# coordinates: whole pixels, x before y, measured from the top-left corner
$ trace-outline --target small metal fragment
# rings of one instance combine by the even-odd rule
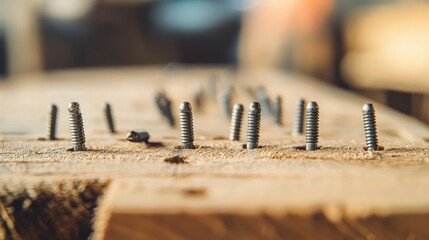
[[[131,142],[143,142],[148,143],[149,141],[150,136],[148,132],[146,131],[130,131],[127,135],[127,140]]]
[[[247,149],[254,149],[258,147],[259,143],[260,126],[261,116],[261,107],[260,103],[256,102],[252,102],[249,107],[248,115],[247,134]]]
[[[239,141],[240,137],[241,128],[242,122],[243,111],[244,109],[242,104],[235,104],[233,107],[231,122],[231,126],[229,139],[232,141]]]
[[[181,140],[182,146],[180,146],[184,149],[193,149],[194,147],[194,138],[193,123],[192,108],[190,103],[188,102],[182,102],[179,107],[180,111],[180,118],[181,136]]]
[[[368,103],[363,105],[362,114],[363,112],[363,117],[364,129],[365,133],[367,150],[372,151],[380,150],[379,149],[376,125],[375,110],[372,104]]]
[[[306,112],[306,150],[308,151],[312,151],[317,150],[318,146],[317,147],[318,142],[319,132],[319,108],[317,103],[312,101],[307,105]]]

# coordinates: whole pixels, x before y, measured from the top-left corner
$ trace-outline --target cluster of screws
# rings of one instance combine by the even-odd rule
[[[75,102],[71,102],[68,107],[71,136],[71,140],[73,145],[72,151],[86,151],[84,127],[79,103]],[[313,151],[318,149],[319,132],[319,107],[316,102],[312,101],[307,104],[305,118],[306,142],[305,149],[308,151]],[[258,148],[260,135],[261,115],[262,108],[260,102],[252,102],[249,106],[248,113],[246,149],[253,149]],[[180,113],[181,145],[182,149],[195,149],[194,142],[193,117],[191,104],[185,101],[179,105]],[[367,151],[376,151],[380,149],[378,144],[375,113],[373,105],[369,103],[363,105],[362,112]],[[240,137],[244,108],[242,104],[234,104],[232,111],[231,126],[229,139],[232,141],[239,141]],[[169,121],[170,125],[174,125],[174,119],[171,110],[171,101],[163,94],[156,95],[156,103],[162,115],[166,116]],[[305,101],[302,99],[298,99],[296,116],[293,127],[293,134],[302,134],[304,129],[304,107]],[[48,140],[56,140],[56,134],[58,107],[54,104],[50,105],[48,128]],[[281,96],[276,96],[273,106],[273,114],[275,123],[280,126],[282,125],[282,100]],[[148,143],[149,139],[149,133],[145,131],[130,131],[127,136],[127,140],[133,142],[143,142]],[[115,128],[110,104],[105,102],[104,111],[109,131],[114,134]],[[223,103],[225,108],[230,105],[230,92],[229,90],[226,99]]]
[[[84,151],[86,150],[85,143],[85,136],[83,123],[82,116],[80,109],[79,103],[75,102],[71,102],[68,107],[69,113],[69,120],[71,133],[71,137],[73,146],[73,151]]]
[[[231,122],[231,126],[229,139],[232,141],[239,141],[240,137],[241,128],[242,120],[243,113],[244,109],[242,104],[235,104],[233,107]]]

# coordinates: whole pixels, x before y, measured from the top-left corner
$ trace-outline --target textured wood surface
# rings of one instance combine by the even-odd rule
[[[4,195],[11,196],[21,188],[34,190],[37,199],[41,184],[47,186],[86,181],[88,186],[109,186],[97,188],[98,208],[95,213],[93,239],[280,239],[288,238],[302,239],[424,239],[429,237],[429,194],[425,190],[429,187],[428,128],[417,121],[375,103],[380,136],[379,140],[385,151],[365,152],[361,112],[365,99],[302,76],[275,72],[241,73],[235,74],[219,68],[181,68],[165,71],[155,68],[62,72],[36,76],[25,76],[3,83],[0,88],[0,132],[1,183]],[[263,116],[262,120],[260,148],[253,150],[242,149],[246,132],[245,122],[240,143],[227,140],[229,132],[229,120],[224,117],[220,108],[218,96],[212,97],[208,94],[201,110],[197,112],[192,95],[198,89],[207,90],[214,75],[217,80],[218,93],[230,86],[234,86],[233,102],[242,102],[247,107],[254,98],[250,92],[263,84],[271,97],[279,95],[283,96],[284,127],[275,126],[270,116]],[[164,91],[173,101],[173,109],[177,119],[179,102],[189,100],[194,106],[195,150],[180,150],[179,128],[170,128],[159,114],[153,101],[156,91]],[[308,152],[299,149],[305,142],[305,136],[292,136],[291,127],[297,100],[301,97],[318,102],[320,107],[320,150]],[[72,101],[80,102],[86,131],[88,152],[66,152],[71,145],[68,129],[67,104]],[[59,141],[41,141],[36,139],[46,135],[45,125],[49,103],[57,103],[59,107]],[[106,100],[111,103],[118,130],[118,134],[108,134],[101,108]],[[125,142],[126,132],[138,129],[150,131],[152,145]],[[67,192],[88,193],[76,184],[75,190],[62,191],[59,187],[49,191],[52,199]],[[15,230],[15,235],[9,233],[13,226],[4,223],[5,236],[25,235],[24,230]],[[11,205],[3,214],[18,220]],[[78,210],[71,203],[70,212],[80,215]],[[60,202],[52,208],[64,208],[64,203]]]

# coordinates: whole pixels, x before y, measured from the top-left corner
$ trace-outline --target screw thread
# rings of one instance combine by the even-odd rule
[[[247,149],[253,149],[258,147],[259,141],[260,128],[261,116],[261,108],[260,103],[256,102],[250,103],[248,115],[247,136]]]
[[[242,104],[235,104],[233,108],[231,122],[231,126],[230,135],[229,139],[232,141],[238,141],[240,138],[241,126],[242,122],[242,118],[244,109]]]
[[[112,114],[111,107],[109,103],[106,103],[104,109],[106,119],[110,133],[114,133],[115,132],[115,128],[113,119]]]
[[[193,120],[191,104],[188,102],[182,102],[179,107],[180,111],[180,118],[181,136],[182,148],[187,149],[195,148],[193,143],[194,141]]]
[[[299,99],[297,103],[297,109],[294,123],[293,128],[293,133],[297,135],[302,134],[304,129],[303,130],[304,122],[304,108],[305,102],[303,99]]]
[[[57,120],[58,108],[55,104],[51,104],[49,112],[48,132],[48,139],[51,140],[55,140],[56,138],[56,130]]]
[[[319,108],[316,102],[311,102],[307,105],[306,112],[306,150],[309,151],[317,150],[318,139],[319,135]]]
[[[281,96],[277,96],[275,99],[273,106],[273,110],[274,118],[275,123],[280,126],[282,125],[282,100]]]
[[[376,123],[375,112],[374,108],[372,104],[364,104],[362,111],[363,115],[364,130],[366,139],[366,143],[367,149],[372,151],[377,150],[378,150],[379,146],[378,145],[378,140],[377,136]]]
[[[69,112],[69,119],[71,134],[71,138],[73,146],[73,150],[76,151],[82,151],[86,150],[85,143],[85,137],[83,124],[82,115],[80,111],[79,105],[77,102],[73,102],[71,103],[70,103],[68,108]]]

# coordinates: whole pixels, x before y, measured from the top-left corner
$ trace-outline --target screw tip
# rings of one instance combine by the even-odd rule
[[[261,106],[259,102],[252,102],[249,106],[249,112],[252,113],[260,113],[261,111]]]
[[[369,103],[365,104],[364,103],[362,110],[364,112],[373,111],[374,109],[373,104]]]
[[[71,102],[68,107],[69,111],[75,111],[79,110],[80,107],[79,103],[75,102]]]
[[[193,109],[192,108],[190,103],[185,101],[186,102],[183,102],[180,104],[179,109],[184,112],[189,112]]]
[[[313,101],[309,102],[306,108],[309,109],[318,109],[319,108],[317,103]]]

